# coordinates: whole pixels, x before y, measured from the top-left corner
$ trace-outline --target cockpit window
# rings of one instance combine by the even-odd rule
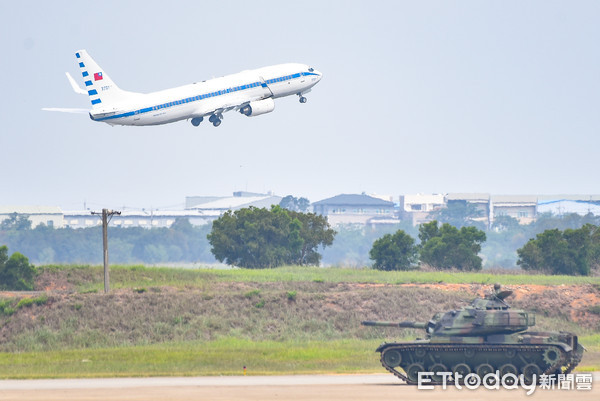
[[[313,72],[314,70],[315,69],[311,67],[307,70],[310,72]]]

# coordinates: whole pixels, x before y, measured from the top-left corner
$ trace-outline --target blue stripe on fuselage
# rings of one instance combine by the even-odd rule
[[[308,72],[302,72],[272,79],[265,81],[267,83],[256,82],[231,88],[223,89],[218,91],[190,97],[153,106],[129,112],[122,113],[107,117],[95,119],[95,121],[102,121],[128,117],[174,106],[191,102],[202,100],[208,98],[215,97],[252,88],[259,86],[267,87],[267,84],[278,82],[285,82],[289,80],[298,78],[302,76],[318,75],[319,74]]]

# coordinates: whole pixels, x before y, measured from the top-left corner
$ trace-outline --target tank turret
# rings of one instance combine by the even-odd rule
[[[541,374],[568,373],[580,362],[584,349],[578,342],[577,335],[565,332],[532,332],[527,329],[535,324],[535,314],[511,308],[505,300],[513,291],[502,289],[500,285],[496,284],[493,291],[484,297],[475,299],[468,305],[460,309],[437,314],[428,322],[416,322],[362,321],[363,326],[372,326],[425,329],[427,338],[413,342],[393,343],[384,343],[376,351],[381,353],[381,362],[384,367],[395,375],[411,384],[417,384],[418,372],[446,372],[459,373],[463,377],[472,372],[482,377],[491,372],[499,371],[500,375],[513,374],[523,374],[526,380],[537,380]]]

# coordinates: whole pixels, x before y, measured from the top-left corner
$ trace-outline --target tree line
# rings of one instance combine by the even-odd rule
[[[193,226],[186,219],[178,220],[169,228],[109,228],[110,261],[114,263],[213,263],[217,261],[247,268],[268,267],[284,264],[339,265],[361,267],[368,265],[386,270],[414,268],[420,263],[443,269],[480,270],[484,264],[559,274],[588,274],[598,263],[599,257],[597,228],[600,224],[599,217],[571,215],[560,218],[544,214],[530,225],[519,225],[515,218],[500,216],[487,231],[468,215],[468,208],[457,213],[455,209],[440,214],[440,220],[414,227],[408,222],[385,228],[361,227],[339,227],[335,233],[329,226],[325,217],[303,212],[306,208],[306,200],[289,198],[284,205],[266,209],[250,208],[224,214],[211,225]],[[101,227],[80,229],[54,228],[40,225],[32,229],[28,217],[15,215],[0,224],[0,244],[6,244],[11,249],[27,256],[35,264],[65,263],[96,264],[102,263]]]
[[[137,227],[126,228],[109,226],[109,251],[111,263],[131,264],[135,263],[154,264],[170,262],[193,263],[201,262],[212,263],[217,262],[210,251],[210,245],[206,237],[211,229],[210,225],[194,226],[186,219],[177,219],[171,227],[146,229]],[[10,249],[28,256],[34,264],[101,264],[103,259],[102,250],[102,230],[100,226],[79,229],[67,228],[54,228],[43,225],[39,225],[33,229],[28,225],[21,222],[17,227],[6,224],[0,228],[0,244],[6,244]]]
[[[473,226],[464,226],[459,229],[447,223],[439,224],[436,220],[419,226],[419,244],[415,244],[415,239],[399,229],[395,234],[387,234],[375,241],[369,256],[374,260],[373,268],[383,270],[407,270],[416,268],[418,263],[427,265],[440,269],[456,269],[464,271],[477,271],[482,269],[482,260],[480,256],[481,246],[486,240],[486,233]],[[583,227],[575,229],[568,228],[563,231],[559,229],[547,229],[525,243],[517,252],[519,258],[517,262],[524,270],[536,271],[548,274],[579,275],[589,275],[594,268],[600,268],[600,227],[586,223]]]

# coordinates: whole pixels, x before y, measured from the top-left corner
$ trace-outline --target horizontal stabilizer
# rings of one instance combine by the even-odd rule
[[[68,72],[66,72],[66,75],[74,91],[79,94],[87,95],[88,93],[80,87]]]
[[[61,112],[70,113],[84,114],[88,114],[90,111],[89,109],[73,108],[42,108],[43,111]]]

